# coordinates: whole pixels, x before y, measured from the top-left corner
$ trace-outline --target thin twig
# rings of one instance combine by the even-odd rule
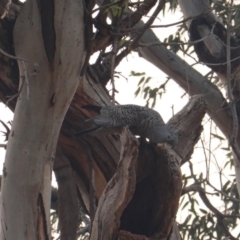
[[[106,4],[99,7],[93,10],[92,10],[91,14],[92,14],[97,11],[104,9],[107,7],[112,7],[110,6],[118,5],[118,4],[123,2],[121,1],[116,1],[118,2],[110,3]],[[139,4],[144,3],[144,1],[137,1],[139,2],[134,2],[128,3],[128,6],[141,5]]]
[[[217,219],[218,226],[221,228],[225,235],[226,236],[231,240],[236,240],[238,239],[231,235],[224,222],[224,218],[226,218],[226,215],[223,214],[217,209],[213,206],[207,197],[206,194],[205,190],[197,183],[195,183],[183,189],[182,195],[191,191],[193,191],[198,192],[201,199],[207,208],[212,211],[215,215]]]
[[[186,22],[190,20],[204,15],[212,11],[213,10],[209,10],[209,11],[201,13],[197,15],[188,17],[189,18],[185,18],[185,19],[174,23],[162,25],[153,25],[149,27],[151,28],[165,28],[175,26]],[[120,30],[123,32],[136,31],[140,31],[144,28],[142,27],[138,27],[140,28],[128,28]]]
[[[26,68],[25,62],[29,62],[29,61],[22,58],[17,57],[9,54],[4,51],[0,48],[0,53],[1,53],[11,59],[12,59],[16,60],[21,61],[24,72],[24,80],[26,81],[27,93],[27,100],[29,100],[29,84]],[[7,106],[8,104],[8,103],[20,95],[23,85],[22,83],[21,86],[20,86],[18,94],[15,95],[10,98],[6,103]]]
[[[133,41],[132,46],[135,48],[138,44],[138,42],[144,33],[151,25],[154,21],[157,16],[164,6],[166,2],[166,0],[159,0],[158,6],[156,8],[153,14],[152,15],[143,27],[140,34],[138,34],[138,35]]]
[[[212,119],[210,119],[210,124],[209,139],[209,165],[208,174],[208,178],[206,179],[209,179],[210,166],[211,162],[211,158],[212,154],[211,155],[212,149],[211,150],[212,142],[212,135],[211,137],[212,131]]]
[[[212,63],[202,62],[206,65],[213,66],[222,66],[227,65],[227,64],[239,59],[240,59],[240,56],[239,56],[235,58],[230,60],[229,62],[227,61],[223,63]]]
[[[200,141],[201,140],[202,147],[205,158],[206,170],[206,177],[208,181],[209,177],[209,173],[210,167],[210,163],[208,163],[208,160],[205,148],[204,143],[201,137]],[[210,153],[209,155],[211,155]]]
[[[214,26],[211,30],[211,32],[206,36],[202,38],[195,41],[191,41],[186,43],[182,42],[183,43],[179,42],[177,43],[157,42],[159,41],[155,42],[142,44],[138,44],[138,47],[149,47],[157,45],[166,45],[164,46],[173,45],[193,45],[199,43],[203,41],[212,35],[213,35]]]
[[[111,62],[111,76],[112,92],[112,102],[114,106],[115,104],[115,84],[114,77],[115,61],[118,49],[118,37],[115,37],[113,41],[112,55]]]
[[[221,190],[220,190],[215,187],[207,180],[206,183],[211,187],[217,192],[228,198],[230,200],[236,202],[240,202],[240,199],[237,199],[229,196]]]
[[[29,61],[21,58],[19,58],[15,56],[11,55],[7,53],[3,50],[0,48],[0,53],[1,53],[11,59],[22,61],[26,62],[30,62]]]
[[[15,95],[11,96],[6,96],[8,98],[9,97],[9,99],[7,100],[5,105],[8,106],[9,102],[10,102],[19,96],[22,90],[24,85],[24,81],[22,81],[20,87],[18,91]]]
[[[166,0],[159,0],[159,2],[154,12],[147,22],[145,24],[143,28],[141,28],[141,32],[135,37],[129,46],[125,46],[127,47],[116,57],[116,64],[114,65],[118,65],[122,59],[128,55],[132,50],[138,47],[139,41],[144,33],[150,26],[154,21],[160,11],[161,11],[165,4]]]
[[[109,7],[116,5],[122,2],[123,1],[118,1],[116,2],[105,4],[97,8],[92,10],[91,13],[92,14],[95,12],[106,8]]]
[[[7,125],[8,124],[5,124],[1,119],[0,122],[3,126],[5,128],[6,132],[1,131],[5,136],[5,141],[4,139],[5,142],[8,141],[9,135],[11,130],[10,129]]]

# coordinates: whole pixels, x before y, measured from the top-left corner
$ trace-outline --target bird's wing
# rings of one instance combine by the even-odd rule
[[[112,121],[110,119],[104,118],[100,116],[98,116],[94,118],[91,118],[85,121],[84,124],[86,123],[91,124],[98,125],[96,126],[103,127],[112,127]]]
[[[84,124],[87,123],[96,125],[96,127],[90,128],[82,131],[74,135],[76,136],[80,136],[85,135],[89,133],[93,133],[98,131],[99,130],[104,127],[111,128],[113,127],[111,123],[111,120],[104,118],[100,116],[97,116],[97,117],[89,119],[84,122]]]
[[[82,108],[96,112],[100,114],[101,109],[102,107],[101,106],[91,105],[85,105],[83,106],[82,107]]]
[[[74,135],[77,137],[85,135],[89,133],[92,133],[100,129],[101,127],[98,126],[98,127],[87,129],[80,132]]]
[[[89,134],[97,136],[100,136],[102,134],[106,135],[111,134],[121,134],[122,130],[122,128],[120,127],[102,127],[98,126],[98,127],[87,129],[80,132],[74,135],[77,137],[85,136],[85,135]]]

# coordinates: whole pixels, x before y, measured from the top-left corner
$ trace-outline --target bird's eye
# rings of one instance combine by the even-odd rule
[[[169,139],[170,139],[170,136],[166,137]]]

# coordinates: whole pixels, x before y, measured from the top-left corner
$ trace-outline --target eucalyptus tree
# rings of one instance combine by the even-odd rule
[[[186,178],[182,179],[180,167],[190,159],[203,128],[201,122],[207,112],[229,141],[234,153],[237,186],[240,190],[238,120],[238,88],[237,75],[238,71],[237,40],[230,33],[233,16],[237,30],[238,8],[230,3],[219,6],[220,1],[213,2],[210,9],[209,1],[178,1],[186,19],[180,22],[179,35],[171,42],[160,43],[151,28],[156,17],[167,8],[175,10],[177,5],[175,1],[155,0],[146,0],[142,2],[77,0],[47,1],[43,0],[11,1],[1,0],[1,46],[0,98],[14,113],[14,119],[8,136],[7,149],[2,178],[1,235],[2,239],[51,239],[50,213],[52,192],[52,203],[57,199],[57,215],[59,219],[61,239],[76,239],[78,235],[82,238],[88,232],[91,239],[181,239],[180,232],[186,238],[202,239],[208,235],[218,239],[224,236],[235,239],[230,231],[237,225],[238,207],[237,193],[231,196],[234,211],[222,213],[213,206],[206,195],[204,181],[192,175],[196,183],[182,188],[182,180],[186,183]],[[102,106],[115,104],[115,88],[116,74],[115,69],[132,50],[138,51],[141,57],[154,64],[182,87],[192,97],[186,106],[169,121],[168,125],[178,133],[178,143],[172,148],[168,145],[157,145],[142,138],[137,140],[126,128],[121,128],[121,134],[75,136],[85,128],[83,121],[96,115],[81,107],[89,104]],[[189,65],[173,51],[168,49],[165,45],[175,46],[179,52],[184,44],[194,46],[199,59],[210,67],[227,83],[229,100],[223,96],[219,88]],[[196,218],[191,227],[187,221],[178,226],[175,220],[181,194],[189,194],[190,190],[198,193],[209,211],[205,211],[203,220]],[[189,27],[191,42],[187,43],[175,41],[182,31],[186,31]],[[58,193],[57,197],[51,190],[51,175],[54,169],[58,185]],[[99,54],[96,62],[90,65],[89,60],[94,53]],[[148,88],[145,93],[156,98],[155,92]],[[146,23],[142,21],[143,16],[152,11]],[[108,92],[105,85],[112,83],[112,91]],[[221,22],[214,14],[224,17]],[[225,222],[229,218],[235,218],[233,222]],[[85,227],[79,227],[81,222],[85,222]],[[224,194],[229,202],[227,190]],[[212,224],[210,229],[207,220]],[[185,53],[191,50],[190,46]],[[225,18],[227,12],[229,17]]]

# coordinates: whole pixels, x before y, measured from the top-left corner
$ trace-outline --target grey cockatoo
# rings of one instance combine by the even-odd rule
[[[101,107],[92,105],[87,105],[82,108],[97,112],[99,115],[86,121],[86,122],[94,124],[96,127],[81,132],[75,135],[77,136],[82,135],[87,133],[100,131],[103,132],[113,132],[118,130],[124,127],[128,126],[130,130],[134,135],[138,135],[142,137],[147,138],[154,143],[168,143],[171,145],[175,145],[178,141],[178,136],[169,126],[165,124],[162,118],[159,113],[154,110],[149,108],[136,105],[125,105],[105,106]]]

